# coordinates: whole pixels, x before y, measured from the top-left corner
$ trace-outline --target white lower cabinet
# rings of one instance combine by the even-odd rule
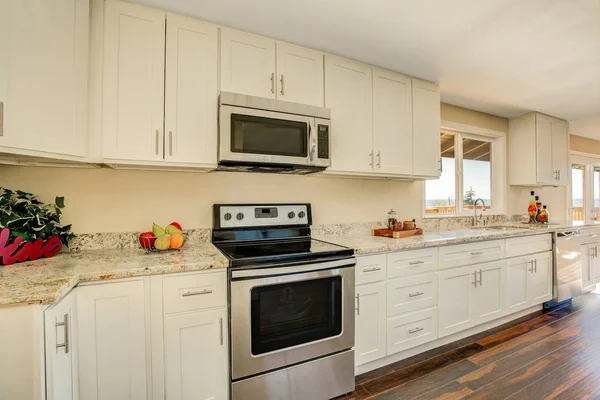
[[[519,257],[507,260],[507,264],[505,273],[506,291],[506,295],[505,302],[507,315],[547,301],[551,299],[553,295],[552,290],[552,277],[553,271],[552,264],[553,260],[551,251]]]
[[[386,282],[380,282],[356,286],[355,341],[355,365],[363,364],[380,358],[386,356]]]
[[[387,315],[391,316],[435,306],[437,305],[437,286],[438,282],[437,273],[432,273],[428,274],[392,279],[387,281]]]
[[[504,295],[503,287],[504,271],[506,262],[504,260],[443,271],[439,272],[439,336],[443,337],[502,316],[504,311],[503,301]]]
[[[585,244],[581,245],[581,254],[582,276],[582,287],[585,288],[590,286],[594,283],[593,280],[593,258],[595,255],[595,243],[590,244]]]
[[[530,276],[528,283],[529,301],[531,306],[541,304],[552,299],[553,295],[553,256],[552,252],[546,252],[544,253],[537,254],[535,258],[534,271]]]
[[[147,278],[115,283],[92,285],[77,288],[78,302],[79,376],[80,400],[139,399],[151,399],[151,374],[150,349],[149,286]]]
[[[46,400],[71,400],[79,398],[74,373],[78,368],[77,359],[74,355],[76,348],[77,339],[76,335],[77,315],[77,303],[76,292],[73,291],[57,304],[48,308],[44,314],[45,325],[46,367]]]
[[[438,322],[438,312],[436,308],[426,310],[404,315],[398,316],[387,319],[387,356],[437,339]]]
[[[165,365],[165,386],[166,400],[226,400],[228,395],[228,383],[227,318],[227,308],[223,307],[218,309],[170,315],[165,316],[165,338],[164,343]]]

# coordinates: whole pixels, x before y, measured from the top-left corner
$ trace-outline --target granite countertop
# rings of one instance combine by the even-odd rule
[[[558,222],[551,225],[530,225],[518,223],[506,223],[499,225],[515,228],[504,231],[495,229],[477,228],[466,228],[454,230],[426,232],[422,235],[407,238],[397,239],[371,236],[370,232],[347,234],[319,234],[314,238],[348,247],[353,248],[356,255],[402,250],[415,249],[473,242],[548,233],[571,228],[579,228],[600,226],[600,223],[587,223],[575,221],[576,222]]]
[[[0,306],[4,305],[38,301],[42,304],[51,304],[63,296],[80,282],[95,281],[149,275],[221,268],[228,267],[228,259],[215,247],[210,243],[188,244],[179,251],[147,253],[139,248],[98,250],[74,252],[62,252],[51,258],[44,258],[34,261],[4,266],[0,266]]]

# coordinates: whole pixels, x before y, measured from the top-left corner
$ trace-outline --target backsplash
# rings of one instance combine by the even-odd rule
[[[110,249],[135,248],[139,246],[138,241],[139,232],[113,232],[109,233],[103,233],[81,234],[71,241],[69,251],[103,250]],[[366,222],[314,225],[310,228],[313,236],[371,235],[371,229],[386,227],[386,222]],[[426,232],[448,230],[466,229],[472,227],[472,217],[445,217],[441,218],[429,218],[417,220],[417,226],[423,228]],[[184,233],[189,244],[211,242],[211,229],[186,229]],[[529,218],[525,215],[494,215],[481,217],[486,224],[490,225],[526,221]]]

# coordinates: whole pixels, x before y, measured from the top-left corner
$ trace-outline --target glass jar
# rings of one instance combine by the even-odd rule
[[[393,209],[391,209],[387,214],[388,220],[387,218],[388,229],[393,230],[394,228],[394,224],[396,224],[398,220],[398,213]]]

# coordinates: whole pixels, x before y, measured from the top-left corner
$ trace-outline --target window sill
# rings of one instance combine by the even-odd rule
[[[424,214],[423,217],[425,219],[452,218],[458,218],[473,217],[473,213],[471,211],[470,213],[440,214]],[[505,212],[488,211],[483,212],[483,216],[507,216],[509,215]],[[477,215],[480,215],[479,211]]]

